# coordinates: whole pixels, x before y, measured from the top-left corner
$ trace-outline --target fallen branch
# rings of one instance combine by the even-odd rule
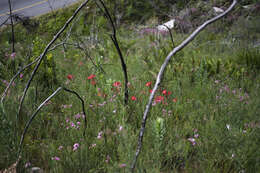
[[[218,20],[223,17],[233,9],[237,2],[237,0],[233,0],[233,2],[231,5],[226,11],[219,15],[207,21],[200,26],[186,39],[178,46],[176,47],[169,53],[161,67],[159,72],[157,76],[156,82],[151,94],[150,95],[148,103],[146,106],[143,117],[140,131],[139,135],[137,148],[136,151],[131,168],[131,172],[135,172],[134,171],[138,157],[140,153],[142,146],[143,137],[145,129],[147,117],[150,110],[151,106],[156,90],[157,90],[162,78],[164,72],[172,56],[173,56],[187,45],[208,25]]]

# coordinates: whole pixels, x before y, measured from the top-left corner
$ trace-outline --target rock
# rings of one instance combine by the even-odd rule
[[[214,11],[217,13],[223,13],[225,11],[222,9],[217,7],[213,7]]]
[[[43,170],[41,168],[37,167],[33,167],[31,168],[30,169],[30,173],[43,173]]]
[[[161,25],[158,25],[157,28],[159,31],[168,31],[167,27],[170,29],[174,28],[175,20],[176,19],[173,19]]]

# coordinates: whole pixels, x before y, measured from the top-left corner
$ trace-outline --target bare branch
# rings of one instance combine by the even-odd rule
[[[37,114],[45,104],[49,101],[55,96],[63,89],[65,91],[73,94],[77,96],[77,98],[81,101],[82,105],[82,111],[84,116],[85,126],[83,133],[83,136],[85,136],[85,132],[87,124],[86,114],[85,109],[85,105],[84,101],[77,92],[73,91],[63,87],[60,87],[55,91],[46,99],[40,104],[36,110],[32,115],[26,124],[25,128],[22,134],[19,145],[18,154],[18,159],[20,156],[22,151],[22,147],[24,139],[29,127],[33,120],[36,116]]]
[[[171,31],[171,29],[166,25],[162,25],[166,27],[170,35],[172,44],[173,46],[173,50],[175,46],[173,38]]]
[[[162,78],[164,72],[172,56],[173,56],[179,51],[182,49],[188,44],[208,25],[218,20],[223,17],[233,9],[237,2],[237,0],[233,0],[233,2],[229,8],[226,11],[219,15],[207,21],[200,26],[187,38],[178,46],[176,47],[169,53],[161,67],[159,73],[158,73],[156,82],[151,94],[150,95],[148,103],[146,106],[143,117],[140,131],[138,140],[138,144],[131,168],[131,172],[135,172],[134,171],[138,157],[140,153],[142,146],[143,137],[145,129],[147,117],[150,110],[151,105],[156,91],[157,90]]]
[[[113,42],[116,48],[120,58],[121,62],[122,69],[124,73],[125,85],[125,105],[129,104],[128,103],[128,80],[127,69],[122,53],[117,40],[116,33],[116,29],[114,23],[110,14],[106,6],[102,0],[99,0],[99,1],[102,5],[105,11],[104,13],[106,17],[107,17],[110,22],[113,29],[113,34],[111,35],[111,39]],[[99,5],[98,7],[100,8]],[[102,8],[101,9],[103,12]]]
[[[11,22],[12,38],[12,53],[15,52],[15,46],[14,48],[15,44],[14,31],[14,26],[12,12],[11,0],[8,0],[9,9],[9,13]]]
[[[43,59],[51,46],[59,37],[69,25],[73,20],[79,12],[89,1],[90,0],[85,0],[76,10],[72,16],[68,19],[64,25],[54,37],[48,44],[45,48],[43,52],[40,56],[40,58],[33,71],[31,75],[29,80],[28,81],[23,93],[19,106],[17,115],[17,119],[18,121],[18,116],[20,115],[23,103],[27,92],[30,86],[31,82],[37,71]]]

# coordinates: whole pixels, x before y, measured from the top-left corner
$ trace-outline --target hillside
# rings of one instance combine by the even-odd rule
[[[171,1],[167,0],[141,1],[126,0],[128,1],[105,1],[103,6],[102,1],[85,1],[86,5],[81,8],[79,4],[32,19],[22,19],[14,25],[14,44],[10,25],[0,29],[0,91],[1,95],[0,112],[0,170],[8,172],[12,168],[18,172],[32,172],[33,168],[45,172],[147,172],[151,173],[190,172],[239,172],[248,173],[260,171],[260,106],[260,9],[260,4],[256,1],[241,1],[224,17],[210,24],[182,49],[172,56],[161,76],[157,73],[161,72],[166,58],[203,23],[221,14],[212,7],[216,7],[226,12],[232,3],[220,0],[212,1]],[[157,26],[174,19],[174,28],[159,31]],[[17,165],[13,165],[19,158]]]

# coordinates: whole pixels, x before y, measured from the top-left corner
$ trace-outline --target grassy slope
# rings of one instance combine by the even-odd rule
[[[117,53],[109,37],[104,18],[89,16],[87,22],[83,12],[72,30],[71,36],[68,40],[69,43],[79,43],[85,50],[81,50],[69,45],[64,49],[60,47],[49,53],[33,83],[28,92],[23,111],[15,131],[15,118],[18,101],[30,73],[30,68],[24,74],[23,78],[17,79],[1,109],[1,147],[0,165],[1,169],[11,164],[14,160],[20,135],[28,118],[39,104],[60,85],[65,86],[76,91],[83,97],[86,104],[87,118],[87,124],[86,137],[82,137],[84,119],[81,115],[81,103],[73,96],[62,92],[47,105],[38,115],[32,124],[25,139],[22,161],[18,167],[21,172],[25,171],[24,165],[29,162],[34,166],[39,166],[47,172],[126,172],[131,163],[136,148],[137,138],[141,122],[142,114],[148,99],[151,86],[146,86],[147,82],[154,84],[158,70],[167,54],[172,49],[170,38],[166,37],[159,40],[153,35],[142,35],[131,26],[119,28],[118,39],[128,67],[130,97],[129,104],[126,108],[123,103],[123,75]],[[239,38],[232,41],[233,36],[243,36],[250,31],[250,36],[259,38],[259,33],[249,28],[238,29],[236,23],[225,32],[214,33],[211,28],[203,32],[188,46],[173,59],[166,72],[149,117],[146,129],[143,148],[137,167],[138,172],[218,172],[238,172],[244,170],[248,172],[259,172],[260,138],[259,134],[260,90],[259,62],[260,56],[259,50],[251,48],[250,39]],[[70,15],[69,10],[53,16],[47,15],[40,18],[38,27],[25,29],[21,26],[16,26],[17,51],[15,61],[8,59],[2,64],[8,67],[1,71],[1,79],[9,80],[20,64],[26,64],[39,55],[52,36]],[[1,56],[10,51],[10,44],[7,40],[10,34],[7,30],[1,33]],[[181,42],[186,35],[173,32],[176,44]],[[91,81],[86,78],[92,74],[97,76]],[[120,87],[113,86],[114,82],[121,82]],[[223,21],[219,21],[214,27],[221,26]],[[1,91],[3,91],[5,85],[1,84]],[[73,75],[70,80],[67,75]],[[91,59],[97,66],[93,66]],[[106,72],[104,74],[100,67]],[[74,146],[78,143],[79,147]]]

